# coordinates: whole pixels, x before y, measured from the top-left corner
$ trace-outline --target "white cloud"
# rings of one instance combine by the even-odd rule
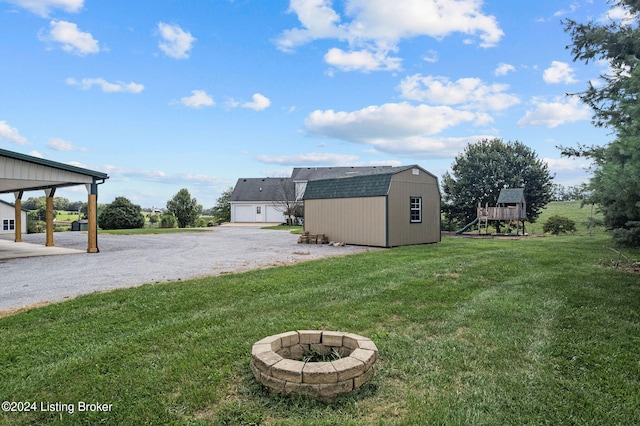
[[[180,102],[184,105],[190,107],[195,108],[199,108],[205,106],[211,106],[215,105],[214,99],[210,96],[203,90],[193,90],[191,96],[181,98]]]
[[[46,18],[53,9],[61,9],[66,12],[73,13],[79,12],[83,6],[84,0],[4,0],[6,1],[28,10],[35,14]]]
[[[250,102],[243,103],[241,106],[244,108],[252,109],[256,111],[260,111],[266,109],[271,105],[271,101],[263,95],[259,93],[255,93],[252,97],[252,101]]]
[[[607,12],[599,17],[598,20],[599,23],[607,24],[613,21],[618,21],[623,24],[629,24],[633,22],[637,17],[633,14],[632,14],[628,8],[619,6],[614,6]]]
[[[57,151],[86,151],[86,148],[76,146],[76,145],[69,141],[64,140],[60,138],[51,138],[46,146],[51,149]]]
[[[545,161],[550,169],[555,172],[566,172],[583,171],[588,170],[591,165],[590,162],[582,160],[567,158],[561,158],[557,159],[551,158],[544,158],[541,160]]]
[[[495,17],[484,14],[481,9],[482,2],[477,0],[397,0],[393,2],[386,0],[345,0],[344,17],[333,9],[331,0],[290,0],[289,11],[297,16],[302,26],[284,31],[275,41],[278,48],[289,52],[302,45],[321,39],[331,39],[348,43],[349,51],[333,48],[325,56],[326,61],[346,71],[395,70],[399,68],[400,58],[389,57],[390,52],[397,52],[399,43],[403,39],[425,36],[441,39],[454,33],[460,33],[479,38],[481,47],[495,46],[505,34],[499,27]]]
[[[108,164],[94,169],[108,173],[110,177],[110,181],[119,182],[125,182],[135,180],[139,180],[149,182],[169,184],[177,184],[182,185],[186,184],[207,186],[216,185],[223,183],[227,183],[227,180],[219,177],[209,175],[185,173],[181,174],[169,174],[161,170],[135,169]]]
[[[177,59],[185,59],[189,57],[189,52],[192,48],[194,43],[197,39],[188,32],[185,32],[180,26],[161,22],[157,24],[162,39],[159,44],[159,48],[168,56]]]
[[[80,31],[75,23],[59,20],[51,20],[49,34],[40,36],[42,41],[60,43],[62,49],[66,52],[75,54],[81,56],[98,53],[100,49],[98,42],[90,33]]]
[[[118,81],[114,83],[109,82],[102,78],[85,78],[80,81],[73,78],[67,78],[66,81],[67,85],[78,86],[84,90],[88,90],[95,85],[100,87],[103,92],[110,93],[117,92],[128,93],[132,93],[136,94],[142,92],[144,89],[144,85],[132,82],[126,83]]]
[[[29,143],[26,138],[19,134],[17,129],[8,125],[6,121],[0,121],[0,139],[6,140],[15,144],[20,145],[25,145]]]
[[[350,142],[369,145],[380,151],[397,154],[426,155],[446,157],[456,153],[458,149],[469,138],[436,138],[431,136],[462,123],[472,123],[482,118],[473,112],[457,110],[447,106],[433,106],[423,105],[413,106],[407,103],[391,103],[378,106],[372,106],[353,112],[336,112],[332,110],[323,111],[319,110],[313,112],[305,119],[305,128],[312,135],[339,139]]]
[[[553,84],[563,83],[567,84],[576,83],[577,81],[574,76],[574,70],[566,63],[558,61],[552,61],[551,66],[545,70],[543,74],[543,78],[546,83]]]
[[[291,155],[259,155],[255,158],[260,162],[268,164],[287,165],[297,166],[304,165],[331,165],[336,166],[353,165],[358,158],[356,155],[350,155],[327,153],[314,153]]]
[[[325,62],[344,71],[354,71],[359,70],[365,72],[384,70],[399,70],[401,67],[401,58],[388,57],[388,52],[374,52],[366,50],[352,51],[346,52],[338,48],[331,48],[324,57]]]
[[[528,111],[524,117],[520,119],[517,123],[519,127],[536,126],[544,126],[550,128],[554,128],[567,123],[590,119],[592,115],[591,109],[587,106],[580,103],[575,97],[571,97],[568,101],[563,99],[559,99],[552,102],[543,102],[539,100],[533,100],[536,107],[533,111]]]
[[[578,9],[579,5],[578,4],[574,2],[569,6],[569,10],[563,9],[561,9],[555,12],[553,16],[557,18],[574,12]]]
[[[421,58],[426,62],[430,63],[434,63],[438,62],[438,52],[434,50],[429,50],[426,55],[425,55]]]
[[[452,83],[447,77],[433,76],[423,76],[419,73],[402,80],[399,86],[401,96],[405,99],[444,105],[460,105],[463,109],[486,110],[503,110],[520,103],[519,98],[513,94],[505,93],[509,86],[505,84],[488,84],[477,78],[462,78]]]
[[[494,72],[495,76],[502,76],[506,75],[510,72],[511,72],[515,71],[515,67],[512,65],[505,63],[500,63]]]
[[[34,151],[29,152],[28,156],[29,155],[39,158],[44,158],[42,154],[36,150],[32,150]]]

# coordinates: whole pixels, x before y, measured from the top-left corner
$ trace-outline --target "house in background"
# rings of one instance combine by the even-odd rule
[[[308,181],[304,197],[304,229],[311,234],[324,234],[331,240],[349,244],[388,247],[439,242],[441,238],[440,225],[440,210],[441,196],[437,177],[417,165],[393,167],[378,173],[339,178]]]
[[[8,234],[15,235],[15,220],[16,216],[15,211],[15,205],[2,200],[0,200],[0,234]],[[21,212],[21,233],[26,234],[28,229],[27,220],[27,214],[26,210],[22,209]]]
[[[240,178],[237,182],[229,199],[231,214],[231,222],[236,223],[244,222],[267,223],[283,223],[287,221],[284,214],[285,206],[279,200],[286,198],[286,193],[292,184],[291,178]]]
[[[346,177],[383,173],[391,170],[393,166],[372,166],[370,167],[318,167],[294,168],[291,177],[265,178],[242,178],[237,181],[229,200],[232,223],[285,223],[287,219],[284,213],[288,206],[295,202],[301,202],[308,182],[312,180]]]

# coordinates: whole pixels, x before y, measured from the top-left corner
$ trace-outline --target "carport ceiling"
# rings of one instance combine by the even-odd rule
[[[0,193],[7,193],[45,189],[96,183],[97,180],[105,180],[109,178],[107,174],[22,154],[0,149]]]

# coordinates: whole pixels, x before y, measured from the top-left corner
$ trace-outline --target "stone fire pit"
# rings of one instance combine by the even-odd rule
[[[256,380],[277,393],[309,395],[325,402],[331,402],[341,393],[354,392],[373,377],[379,350],[370,339],[356,334],[332,331],[310,330],[302,330],[283,333],[267,337],[255,343],[252,348],[251,368]],[[328,359],[320,362],[312,360],[317,357]]]

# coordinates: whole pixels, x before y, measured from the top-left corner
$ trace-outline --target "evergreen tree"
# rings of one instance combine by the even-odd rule
[[[576,94],[594,110],[593,123],[599,127],[608,127],[615,131],[615,140],[603,147],[593,147],[579,146],[575,148],[560,147],[563,155],[588,157],[594,160],[596,168],[590,186],[592,193],[590,201],[597,203],[604,214],[604,223],[611,232],[615,241],[623,245],[640,246],[640,168],[640,69],[637,65],[640,61],[640,0],[614,0],[612,4],[626,9],[629,13],[627,19],[610,22],[606,24],[590,22],[583,24],[570,20],[564,20],[565,30],[570,34],[573,44],[571,48],[575,61],[589,62],[595,60],[606,60],[610,65],[610,73],[600,76],[603,84],[590,83],[586,91]]]

